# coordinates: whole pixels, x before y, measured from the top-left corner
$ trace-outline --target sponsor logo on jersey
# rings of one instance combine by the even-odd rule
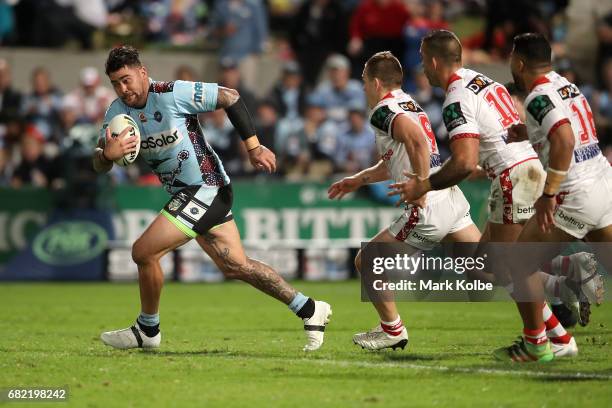
[[[438,167],[441,166],[441,159],[439,154],[432,154],[430,157],[430,168]]]
[[[388,133],[390,125],[392,120],[395,115],[386,104],[374,111],[370,120],[371,124],[376,128],[382,131]]]
[[[602,152],[597,144],[592,144],[587,146],[580,148],[574,151],[575,162],[578,163],[591,159],[599,155]]]
[[[206,211],[204,207],[192,200],[185,207],[181,212],[190,219],[194,221],[199,221]]]
[[[194,89],[193,100],[194,104],[203,103],[203,84],[200,82],[195,82],[194,85]]]
[[[483,75],[479,74],[474,77],[466,86],[466,88],[470,90],[477,95],[484,89],[490,85],[494,83],[493,82],[492,80]]]
[[[443,119],[448,132],[449,132],[462,125],[468,123],[463,113],[459,102],[455,102],[448,105],[443,109]]]
[[[534,207],[532,206],[528,207],[518,207],[517,210],[517,214],[533,214],[535,211]]]
[[[527,107],[527,110],[536,121],[541,125],[545,116],[551,111],[555,108],[555,106],[548,95],[538,95],[531,101]]]
[[[412,101],[407,101],[409,102],[402,102],[398,103],[398,106],[405,111],[414,112],[422,112],[423,110],[419,105]]]
[[[564,100],[572,98],[574,98],[580,95],[580,91],[579,90],[575,85],[571,84],[570,84],[558,89],[557,91],[562,99]]]
[[[574,226],[578,229],[580,230],[584,229],[585,225],[584,223],[577,220],[573,217],[564,213],[561,209],[558,209],[556,213],[555,212],[555,216],[559,218],[566,223]]]
[[[170,130],[154,134],[145,139],[141,139],[140,150],[151,150],[162,151],[172,147],[183,139],[183,135],[175,128]]]
[[[394,152],[393,149],[389,149],[386,153],[381,156],[381,160],[386,161],[390,160]]]

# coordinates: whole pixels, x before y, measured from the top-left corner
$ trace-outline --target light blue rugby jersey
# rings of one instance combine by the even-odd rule
[[[218,156],[206,141],[197,117],[198,113],[212,111],[216,109],[218,84],[185,81],[163,82],[151,81],[146,106],[141,109],[129,107],[119,98],[115,99],[106,112],[100,136],[104,141],[105,130],[112,118],[119,114],[128,114],[138,126],[141,137],[139,156],[144,159],[158,177],[168,192],[172,194],[188,186],[201,185],[219,187],[230,184],[230,180]]]

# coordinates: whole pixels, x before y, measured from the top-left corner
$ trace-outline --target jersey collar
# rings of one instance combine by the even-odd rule
[[[539,77],[533,82],[529,92],[533,91],[534,88],[540,85],[551,82],[547,77],[546,75],[543,75]]]
[[[459,71],[457,71],[450,76],[446,85],[446,86],[445,90],[449,90],[448,89],[452,83],[458,80],[462,79],[462,77],[456,73]]]

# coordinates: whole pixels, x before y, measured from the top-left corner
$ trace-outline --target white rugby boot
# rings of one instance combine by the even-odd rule
[[[569,256],[570,260],[567,277],[559,286],[559,297],[578,319],[581,326],[585,326],[589,323],[591,311],[590,308],[592,303],[599,306],[603,301],[605,291],[603,278],[597,272],[597,262],[593,254],[586,252],[579,252]]]
[[[306,351],[314,351],[320,348],[324,341],[324,333],[326,326],[330,321],[332,310],[330,305],[323,301],[314,301],[315,305],[315,310],[313,315],[309,318],[303,319],[305,332],[307,339],[307,343],[302,350]]]
[[[161,332],[152,337],[148,337],[140,328],[136,322],[134,325],[128,328],[112,331],[102,333],[100,337],[105,344],[118,349],[124,349],[139,348],[148,349],[159,348],[161,341]]]
[[[394,350],[398,348],[404,349],[408,342],[408,334],[406,329],[403,325],[400,334],[394,335],[389,334],[383,330],[380,324],[367,332],[355,334],[353,337],[353,342],[364,349],[375,350],[380,350],[386,348],[391,348]]]
[[[577,344],[574,337],[572,336],[570,341],[566,344],[562,343],[555,343],[551,341],[551,348],[556,358],[563,357],[574,357],[578,355],[578,349]]]

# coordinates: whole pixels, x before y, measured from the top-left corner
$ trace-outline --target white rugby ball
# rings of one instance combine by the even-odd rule
[[[119,114],[112,118],[108,125],[112,138],[118,137],[123,130],[127,127],[132,127],[132,130],[127,133],[125,137],[136,136],[137,140],[136,150],[123,156],[122,158],[115,160],[115,163],[120,166],[127,166],[135,161],[139,153],[140,147],[140,138],[141,140],[139,129],[135,121],[127,114]]]

